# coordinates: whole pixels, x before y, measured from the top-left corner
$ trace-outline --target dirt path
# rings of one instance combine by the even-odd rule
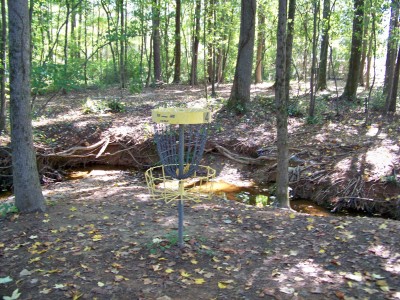
[[[150,199],[141,172],[107,170],[109,171],[94,171],[85,179],[52,184],[44,189],[49,211],[45,214],[11,215],[0,220],[0,296],[10,296],[17,288],[21,299],[252,299],[400,299],[400,222],[375,218],[317,217],[271,209],[261,209],[217,198],[203,203],[187,202],[185,206],[185,248],[181,250],[176,247],[177,207]]]

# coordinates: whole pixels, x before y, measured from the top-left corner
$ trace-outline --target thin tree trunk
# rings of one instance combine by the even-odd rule
[[[70,7],[69,0],[66,0],[67,14],[66,13],[65,26],[65,30],[64,49],[64,70],[65,76],[67,72],[68,60],[68,29],[69,23]]]
[[[290,98],[289,95],[290,87],[291,73],[292,59],[294,32],[294,27],[296,7],[296,0],[289,0],[288,17],[287,33],[286,40],[286,45],[285,76],[285,98],[288,103]]]
[[[364,20],[364,26],[363,39],[362,46],[361,61],[359,79],[359,85],[361,86],[365,86],[364,75],[364,71],[367,55],[368,48],[369,22],[370,19],[369,14],[366,14]]]
[[[261,4],[259,5],[258,16],[258,25],[257,46],[256,62],[255,79],[255,83],[262,83],[263,81],[262,75],[262,71],[263,65],[262,64],[264,48],[265,48],[265,15],[264,10]]]
[[[9,36],[9,53],[10,75],[10,111],[11,133],[12,158],[13,172],[13,184],[16,206],[22,212],[45,211],[45,202],[41,189],[33,141],[33,134],[31,121],[30,96],[30,27],[28,11],[28,0],[14,0],[8,2]]]
[[[313,27],[312,49],[312,63],[311,67],[310,88],[310,100],[309,113],[309,117],[312,118],[314,117],[315,103],[315,95],[316,91],[315,87],[316,67],[316,61],[317,41],[318,37],[317,36],[317,18],[319,10],[319,0],[314,0],[313,3],[314,8]]]
[[[125,62],[124,60],[125,52],[124,48],[125,44],[124,40],[125,42],[124,22],[125,24],[124,17],[124,0],[120,0],[119,4],[120,16],[120,35],[121,33],[120,42],[120,61],[119,59],[120,65],[120,74],[121,88],[125,88]]]
[[[181,37],[180,33],[181,21],[181,0],[176,0],[176,4],[175,25],[175,40],[174,59],[175,63],[174,72],[174,77],[173,82],[176,83],[180,83],[181,69]]]
[[[277,37],[276,68],[275,95],[277,126],[277,139],[278,157],[277,155],[276,195],[279,206],[283,208],[290,208],[290,204],[288,192],[288,148],[287,111],[288,102],[286,98],[285,86],[286,57],[286,48],[287,5],[286,0],[279,0],[278,26]]]
[[[6,55],[7,33],[7,20],[6,15],[5,0],[1,0],[1,28],[0,53],[0,58],[1,62],[0,69],[0,136],[6,129],[6,94],[5,90],[6,84],[6,78],[5,73],[7,65],[6,64]]]
[[[190,85],[196,85],[198,84],[197,73],[198,57],[198,53],[200,37],[200,32],[201,4],[201,0],[196,0],[195,13],[195,30],[193,39],[192,54],[192,61],[190,79]]]
[[[323,9],[322,37],[321,40],[320,58],[319,62],[318,79],[317,90],[325,90],[327,87],[327,69],[329,40],[330,22],[330,12],[331,14],[330,0],[324,0]]]
[[[153,47],[154,69],[154,78],[155,82],[161,82],[162,80],[161,65],[161,56],[160,49],[161,45],[160,38],[160,34],[159,30],[160,24],[160,10],[159,5],[157,0],[154,0],[152,4],[152,21],[153,39],[152,37],[153,43]]]

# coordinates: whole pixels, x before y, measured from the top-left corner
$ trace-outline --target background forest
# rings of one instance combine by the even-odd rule
[[[218,83],[232,82],[235,68],[238,49],[241,1],[209,0],[204,1],[168,0],[40,0],[36,1],[30,0],[32,67],[32,91],[34,95],[62,90],[67,91],[89,87],[102,87],[112,84],[118,84],[134,93],[141,91],[142,87],[159,83],[184,83],[195,84],[214,81]],[[392,17],[395,21],[391,26],[396,29],[398,20],[398,5],[396,1],[370,0],[354,2],[345,0],[298,0],[295,4],[293,39],[293,56],[291,74],[292,80],[307,82],[314,78],[316,89],[325,89],[327,79],[347,77],[353,30],[362,42],[359,47],[361,58],[360,84],[366,88],[372,84],[374,75],[383,76],[388,42],[392,54],[390,67],[395,65],[397,48],[397,32],[391,29],[391,40],[387,40],[392,5]],[[257,3],[255,55],[253,61],[253,82],[273,81],[275,77],[276,39],[278,11],[277,2],[261,0]],[[2,29],[2,52],[6,51],[6,14],[3,0]],[[361,26],[352,28],[355,6],[362,6]],[[1,76],[6,77],[7,72]]]

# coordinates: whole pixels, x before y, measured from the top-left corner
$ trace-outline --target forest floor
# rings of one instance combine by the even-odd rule
[[[115,90],[78,92],[54,97],[34,122],[35,137],[43,181],[48,183],[43,187],[48,212],[41,214],[10,214],[0,219],[0,295],[23,299],[252,299],[400,299],[400,222],[390,219],[363,217],[333,216],[322,217],[265,207],[261,208],[216,197],[200,203],[185,201],[185,244],[182,250],[176,246],[177,213],[176,205],[150,199],[142,170],[157,161],[154,145],[148,141],[152,134],[150,111],[157,105],[172,105],[205,106],[203,87],[163,86],[134,96]],[[295,197],[306,197],[320,204],[349,206],[388,216],[396,216],[399,192],[399,115],[386,119],[372,111],[370,124],[365,127],[363,110],[356,105],[322,100],[317,104],[323,112],[313,125],[306,123],[304,107],[299,105],[307,99],[299,96],[298,105],[291,106],[289,123],[291,162],[291,185]],[[274,181],[275,135],[272,92],[265,84],[252,87],[253,99],[248,113],[242,116],[233,116],[223,108],[231,86],[223,85],[218,88],[218,98],[207,101],[214,114],[204,162],[217,170],[217,178],[226,182],[264,185]],[[97,163],[125,166],[121,169],[107,168],[94,169],[86,176],[73,180],[49,183],[57,168],[83,164]],[[114,99],[125,104],[125,111],[118,113],[103,112],[84,114],[82,108],[97,107],[104,100]],[[39,100],[38,108],[46,102],[44,98]],[[8,141],[3,136],[2,145]]]

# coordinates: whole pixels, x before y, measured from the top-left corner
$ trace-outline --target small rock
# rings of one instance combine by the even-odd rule
[[[171,300],[173,299],[168,296],[164,295],[164,296],[156,298],[156,300]]]
[[[32,274],[32,272],[28,271],[30,270],[24,269],[20,272],[20,277],[28,276]]]

